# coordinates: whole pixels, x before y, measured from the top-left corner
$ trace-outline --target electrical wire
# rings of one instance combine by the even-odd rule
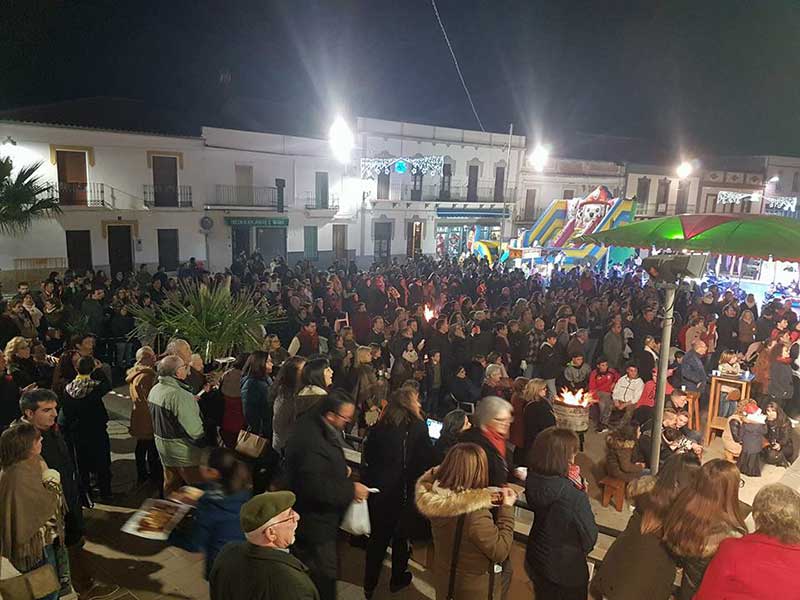
[[[479,117],[475,106],[462,73],[455,54],[448,36],[439,13],[435,0],[431,0],[431,2],[435,15],[452,58],[458,75],[473,113],[482,132],[486,132]]]

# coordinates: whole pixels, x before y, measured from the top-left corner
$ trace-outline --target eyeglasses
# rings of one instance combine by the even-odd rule
[[[333,413],[335,414],[340,418],[349,423],[350,422],[352,422],[353,417],[351,416],[345,416],[337,412],[338,413]]]
[[[511,416],[504,418],[494,418],[493,420],[499,423],[508,424],[512,423],[513,422],[513,418],[514,417]]]
[[[290,511],[290,515],[289,517],[273,523],[269,525],[269,527],[273,527],[277,525],[291,521],[294,521],[299,515],[293,509]]]

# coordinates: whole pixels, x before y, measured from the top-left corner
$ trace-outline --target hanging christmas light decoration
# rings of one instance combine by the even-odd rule
[[[436,156],[408,157],[382,158],[361,158],[361,179],[374,179],[380,174],[388,175],[393,171],[399,174],[411,173],[413,175],[426,175],[441,176],[443,171],[444,157],[440,155]]]

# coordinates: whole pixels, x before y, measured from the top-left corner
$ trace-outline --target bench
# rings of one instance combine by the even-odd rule
[[[607,476],[598,481],[603,490],[602,499],[602,506],[607,508],[613,499],[614,506],[617,512],[622,512],[625,496],[626,482],[620,479]]]

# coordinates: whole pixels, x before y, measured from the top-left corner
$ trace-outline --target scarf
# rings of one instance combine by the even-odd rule
[[[507,448],[506,443],[506,439],[496,432],[492,430],[487,429],[483,429],[482,432],[486,438],[498,452],[502,456],[505,461],[506,457],[506,452]]]
[[[63,535],[63,519],[61,513],[58,493],[46,489],[42,481],[42,459],[37,456],[19,462],[3,470],[0,474],[0,540],[3,556],[7,556],[15,567],[29,570],[42,561],[44,555],[45,539],[44,533],[47,522],[56,514],[58,534]]]

